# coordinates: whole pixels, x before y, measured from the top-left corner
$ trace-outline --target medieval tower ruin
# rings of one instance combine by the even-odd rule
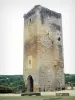
[[[61,14],[54,11],[53,11],[41,6],[42,5],[37,5],[32,9],[28,12],[28,13],[24,15],[24,63],[23,70],[24,80],[27,87],[27,91],[33,92],[38,91],[49,91],[54,90],[60,88],[58,89],[63,89],[65,85],[64,76],[64,67],[63,52],[63,48],[62,31],[62,23]]]

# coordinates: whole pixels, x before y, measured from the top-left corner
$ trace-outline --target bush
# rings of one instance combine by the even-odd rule
[[[13,93],[13,89],[12,89],[8,87],[2,86],[1,84],[0,89],[0,93]]]

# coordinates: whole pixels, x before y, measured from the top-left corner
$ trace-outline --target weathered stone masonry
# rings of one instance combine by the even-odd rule
[[[63,52],[63,48],[62,31],[62,23],[61,14],[50,10],[39,5],[37,5],[26,14],[24,16],[24,64],[23,71],[25,83],[29,88],[28,77],[30,74],[33,79],[33,87],[34,91],[39,91],[39,90],[43,91],[47,91],[54,90],[57,88],[59,88],[61,89],[65,87],[64,74],[64,67]]]

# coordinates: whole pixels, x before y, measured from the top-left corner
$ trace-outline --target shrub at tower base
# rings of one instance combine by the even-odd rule
[[[13,89],[5,86],[0,85],[0,93],[13,93],[15,91]]]

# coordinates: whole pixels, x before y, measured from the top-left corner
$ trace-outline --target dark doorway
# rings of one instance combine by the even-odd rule
[[[29,92],[33,92],[33,79],[31,75],[29,75],[27,79],[27,91]]]

